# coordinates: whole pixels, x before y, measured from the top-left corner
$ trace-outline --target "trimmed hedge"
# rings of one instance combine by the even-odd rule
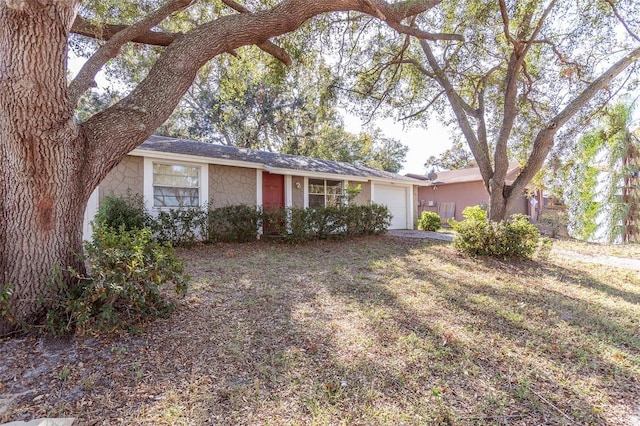
[[[391,222],[391,215],[386,206],[371,203],[370,205],[352,205],[335,207],[335,206],[311,209],[295,208],[280,209],[274,212],[263,212],[264,230],[274,230],[283,242],[296,243],[333,238],[346,238],[361,235],[367,235],[378,234],[386,232]]]
[[[207,210],[206,242],[247,242],[254,241],[262,221],[262,212],[258,208],[245,205],[235,205],[212,209]]]
[[[333,238],[345,238],[360,235],[380,234],[386,232],[391,222],[391,215],[386,206],[376,204],[360,205],[355,204],[308,209],[292,207],[266,211],[249,205],[235,205],[216,208],[203,207],[162,211],[154,218],[146,211],[142,198],[138,195],[121,197],[107,196],[96,217],[96,224],[117,229],[122,225],[126,230],[147,228],[151,230],[154,240],[161,243],[168,243],[174,246],[190,246],[198,242],[248,242],[256,240],[261,227],[265,236],[276,235],[281,242],[294,243]]]

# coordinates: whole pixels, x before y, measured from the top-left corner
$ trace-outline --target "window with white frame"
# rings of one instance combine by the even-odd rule
[[[308,202],[309,208],[313,208],[331,206],[336,206],[341,203],[343,192],[343,182],[339,181],[319,179],[308,179]]]
[[[153,206],[158,208],[167,207],[171,208],[178,207],[198,207],[200,204],[200,166],[170,163],[157,163],[153,162]]]

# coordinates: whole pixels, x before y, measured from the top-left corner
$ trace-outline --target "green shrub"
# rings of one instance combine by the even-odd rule
[[[437,213],[429,211],[424,211],[419,219],[418,224],[418,229],[434,232],[441,228],[441,218]]]
[[[262,213],[260,209],[252,206],[244,205],[233,205],[209,210],[207,214],[207,240],[213,242],[225,241],[226,242],[248,242],[256,240],[258,229],[262,222]]]
[[[156,240],[162,243],[169,243],[174,246],[191,246],[205,238],[207,230],[207,212],[201,208],[182,208],[180,209],[173,209],[159,212],[158,216],[150,221],[150,227]]]
[[[161,245],[153,241],[151,231],[145,228],[128,230],[122,225],[118,230],[107,226],[93,226],[93,242],[85,242],[86,259],[90,271],[88,277],[76,275],[76,284],[66,285],[61,279],[58,284],[59,294],[46,318],[46,330],[56,335],[74,333],[81,335],[92,332],[108,332],[120,329],[133,328],[141,323],[156,317],[166,317],[173,309],[174,305],[161,297],[160,290],[161,286],[169,282],[173,283],[177,294],[184,295],[187,287],[187,278],[183,274],[183,264],[174,257],[171,247]]]
[[[282,208],[277,209],[271,209],[263,210],[261,215],[262,227],[262,236],[269,236],[280,237],[287,234],[287,219],[288,209]]]
[[[326,239],[330,237],[337,237],[341,236],[343,226],[342,211],[347,207],[326,206],[328,207],[307,209],[307,214],[308,228],[313,238],[317,240]]]
[[[350,237],[364,234],[366,233],[365,222],[366,213],[370,206],[366,206],[355,204],[352,205],[349,205],[343,208],[341,219],[344,233],[346,237]]]
[[[369,205],[362,205],[332,206],[316,208],[290,208],[267,212],[263,212],[263,225],[265,233],[273,231],[279,235],[281,241],[289,243],[300,243],[315,240],[342,238],[351,237],[359,235],[368,235],[386,232],[391,222],[391,215],[386,206],[373,203]]]
[[[113,229],[141,229],[146,225],[150,230],[155,240],[162,243],[169,243],[174,246],[190,246],[199,241],[216,242],[220,241],[249,242],[256,239],[258,230],[262,225],[264,236],[274,235],[286,242],[295,243],[332,238],[344,238],[358,235],[386,233],[391,221],[391,215],[387,207],[373,203],[366,205],[351,204],[309,209],[299,208],[291,208],[263,211],[252,206],[236,205],[213,209],[193,208],[162,211],[154,219],[144,209],[144,204],[140,196],[117,197],[111,196],[105,205],[105,209],[96,223],[100,226],[107,226]],[[357,187],[349,192],[351,198],[358,194],[359,188]],[[128,218],[136,218],[136,221],[125,222]]]
[[[363,234],[367,234],[369,235],[386,233],[391,223],[392,216],[388,209],[385,205],[377,204],[373,202],[366,206],[362,206]]]
[[[535,226],[529,222],[528,216],[523,215],[513,215],[510,220],[499,222],[489,222],[485,220],[479,220],[474,217],[461,222],[451,222],[456,234],[454,241],[454,247],[461,252],[474,256],[483,255],[501,258],[531,258],[536,250],[539,234]]]
[[[281,210],[277,216],[277,220],[280,225],[278,228],[278,234],[282,237],[283,241],[290,243],[302,243],[315,239],[315,233],[312,227],[313,225],[309,218],[311,214],[311,209],[299,208],[294,207],[285,210]],[[286,224],[287,217],[289,221],[288,226]]]
[[[139,194],[133,194],[128,190],[126,195],[118,196],[112,193],[105,196],[101,202],[98,211],[95,216],[93,222],[99,227],[107,226],[113,229],[119,229],[124,226],[124,230],[141,229],[148,225],[150,217],[145,207],[143,197]]]
[[[487,221],[487,213],[485,209],[478,205],[475,206],[469,206],[464,209],[462,215],[465,219],[470,220]]]

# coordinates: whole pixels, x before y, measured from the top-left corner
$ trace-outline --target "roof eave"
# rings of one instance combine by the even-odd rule
[[[318,172],[307,170],[276,167],[270,166],[263,163],[245,161],[243,160],[233,160],[216,157],[192,155],[161,151],[151,149],[137,148],[129,153],[129,155],[166,160],[212,164],[256,169],[267,171],[271,173],[286,175],[302,175],[306,177],[322,179],[328,179],[345,180],[357,182],[365,182],[369,181],[394,183],[406,186],[418,185],[421,181],[411,181],[403,179],[396,179],[374,176],[361,176],[324,172]]]

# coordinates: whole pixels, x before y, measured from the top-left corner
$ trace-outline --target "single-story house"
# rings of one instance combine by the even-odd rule
[[[479,168],[475,167],[455,170],[438,172],[436,177],[431,181],[428,176],[413,174],[407,174],[406,176],[422,181],[418,190],[418,216],[424,211],[437,212],[444,221],[453,218],[458,221],[463,220],[462,212],[467,206],[482,205],[487,205],[489,201],[489,195],[485,187]],[[513,204],[508,214],[530,214],[531,207],[526,197],[522,194]],[[512,182],[521,170],[517,162],[510,162],[506,178],[508,184]]]
[[[110,193],[122,196],[129,191],[143,195],[147,207],[152,214],[165,209],[202,206],[206,203],[213,207],[242,204],[263,207],[309,207],[331,205],[347,186],[352,187],[361,186],[361,190],[354,201],[360,204],[372,202],[386,205],[393,216],[390,229],[413,229],[417,210],[416,203],[419,180],[397,174],[353,164],[234,147],[158,136],[153,136],[132,151],[109,173],[92,194],[86,210],[84,236],[90,238],[90,224],[104,196]]]

